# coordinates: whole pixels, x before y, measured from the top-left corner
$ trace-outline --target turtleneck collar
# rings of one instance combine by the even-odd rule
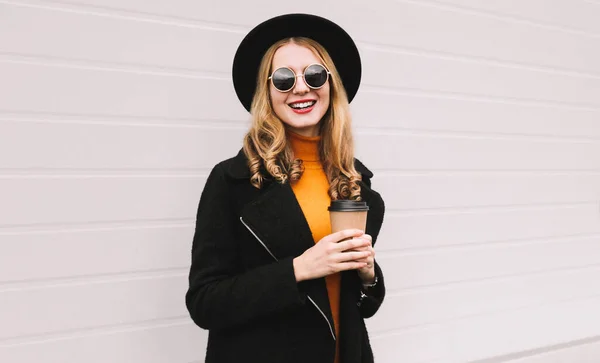
[[[288,138],[291,144],[292,149],[296,158],[302,159],[305,162],[320,161],[319,152],[319,144],[322,136],[318,136],[310,137],[301,135],[288,130],[287,132]]]

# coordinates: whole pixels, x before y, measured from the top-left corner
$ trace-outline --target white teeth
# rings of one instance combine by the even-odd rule
[[[290,107],[297,109],[300,109],[309,107],[313,106],[316,102],[317,101],[309,101],[307,102],[290,104]]]

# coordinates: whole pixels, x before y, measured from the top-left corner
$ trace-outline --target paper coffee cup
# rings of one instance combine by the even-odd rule
[[[367,215],[369,208],[366,203],[362,201],[344,200],[335,200],[337,201],[332,201],[328,209],[330,213],[330,217],[332,233],[347,229],[358,229],[364,232],[366,228]]]

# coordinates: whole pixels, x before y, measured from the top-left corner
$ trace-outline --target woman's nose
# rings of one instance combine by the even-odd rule
[[[293,93],[296,94],[304,94],[310,91],[310,89],[305,82],[303,76],[301,75],[296,75],[296,82],[293,89]]]

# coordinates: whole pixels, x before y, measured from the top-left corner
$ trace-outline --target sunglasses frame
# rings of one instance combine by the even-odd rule
[[[317,90],[323,87],[329,80],[331,73],[325,66],[319,63],[312,63],[305,67],[301,74],[296,74],[291,68],[287,67],[280,67],[274,70],[268,78],[271,82],[276,90],[282,93],[286,93],[291,91],[296,85],[297,78],[301,76],[303,79],[305,84],[310,88],[314,90]],[[305,75],[307,69],[313,65],[317,65],[322,67],[326,70],[327,78],[322,85],[318,87],[314,87],[310,85],[306,82]],[[289,89],[285,90],[281,90],[276,87],[273,83],[272,78],[275,72],[281,69],[288,69],[294,76],[294,83]]]

